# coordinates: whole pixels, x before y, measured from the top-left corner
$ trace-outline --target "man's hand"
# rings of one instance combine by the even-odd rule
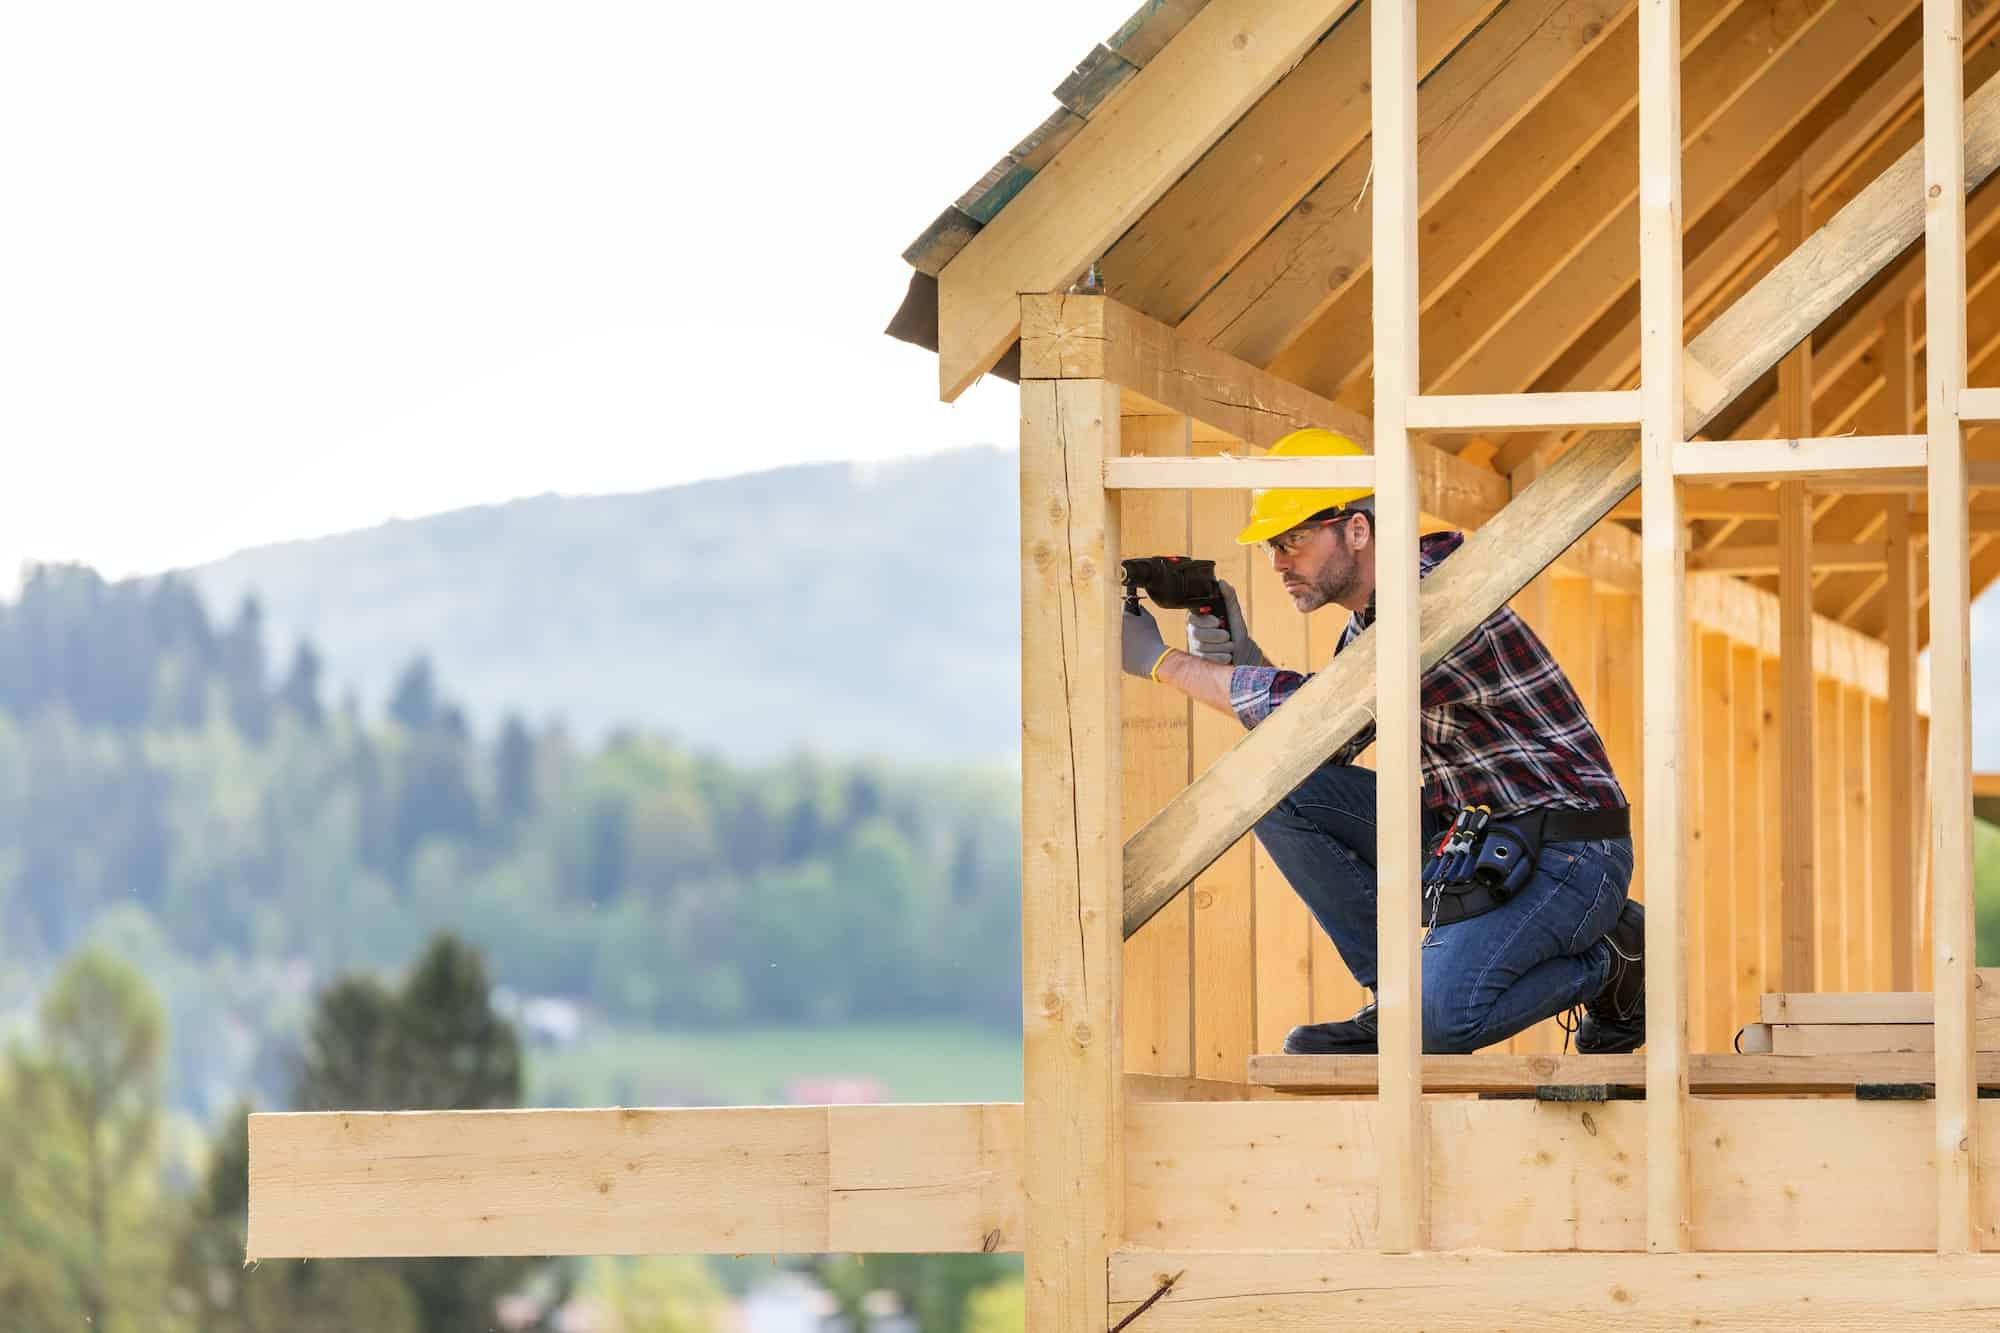
[[[1190,613],[1187,622],[1187,652],[1206,661],[1233,666],[1266,666],[1269,662],[1250,636],[1235,593],[1229,582],[1218,580],[1227,612],[1227,627],[1219,616]]]
[[[1153,671],[1168,651],[1154,617],[1136,604],[1128,602],[1121,617],[1123,670],[1128,674],[1154,680]]]

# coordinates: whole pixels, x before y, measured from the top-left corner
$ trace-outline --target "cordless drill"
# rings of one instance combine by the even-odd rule
[[[1214,574],[1215,561],[1178,556],[1156,556],[1123,560],[1121,564],[1126,603],[1129,608],[1136,608],[1141,591],[1162,609],[1183,609],[1217,617],[1225,631],[1231,629],[1220,585]]]

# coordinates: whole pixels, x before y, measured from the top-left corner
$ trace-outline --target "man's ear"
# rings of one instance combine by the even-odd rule
[[[1358,552],[1372,543],[1374,535],[1374,524],[1373,515],[1366,511],[1361,511],[1356,518],[1344,526],[1348,529],[1345,536],[1351,551]]]

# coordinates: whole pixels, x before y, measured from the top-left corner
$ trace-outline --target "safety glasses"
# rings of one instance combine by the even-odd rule
[[[1296,554],[1318,533],[1353,518],[1360,511],[1350,510],[1338,515],[1313,521],[1295,527],[1257,544],[1268,556],[1274,559],[1281,554],[1288,556]]]

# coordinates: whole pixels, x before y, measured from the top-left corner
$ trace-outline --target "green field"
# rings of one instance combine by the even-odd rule
[[[793,1079],[874,1078],[883,1086],[883,1099],[894,1101],[1019,1101],[1023,1093],[1019,1034],[968,1025],[906,1022],[819,1028],[804,1026],[746,1028],[713,1032],[601,1032],[563,1049],[529,1049],[527,1106],[672,1105],[750,1105],[783,1103],[786,1087]]]

